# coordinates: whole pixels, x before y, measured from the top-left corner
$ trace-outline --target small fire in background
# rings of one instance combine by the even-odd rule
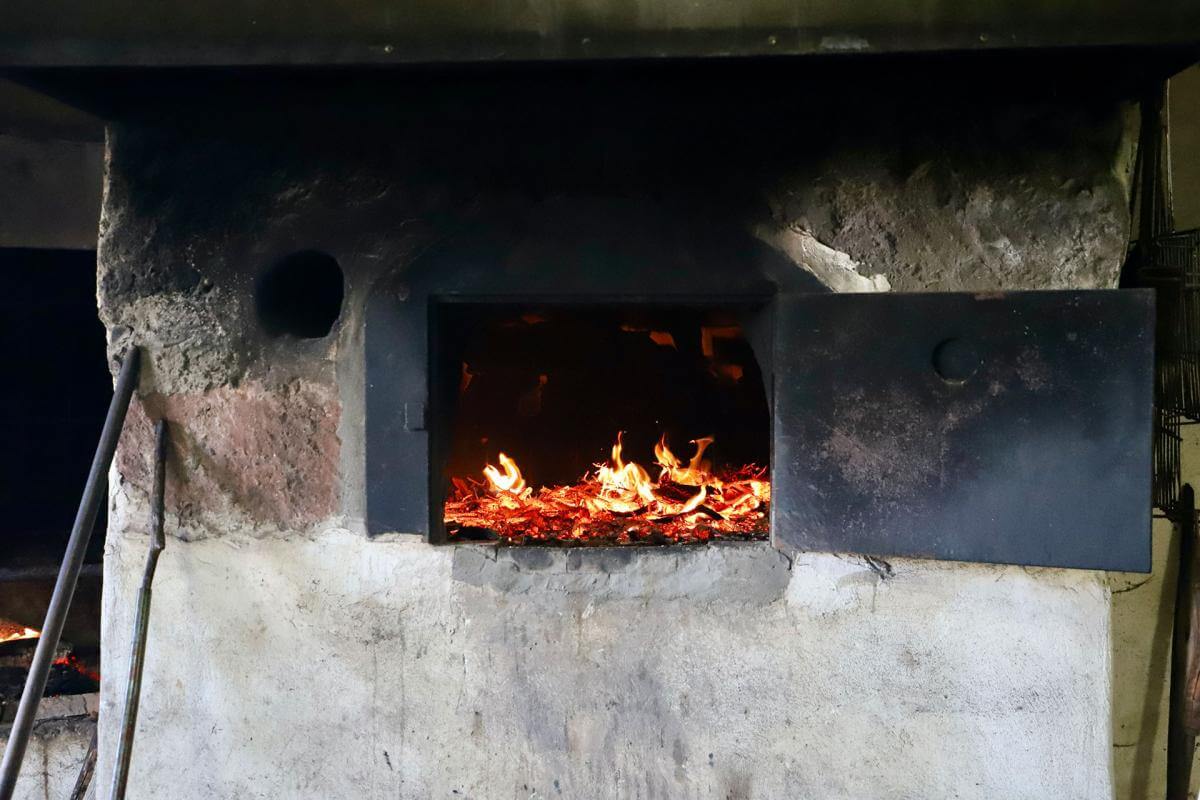
[[[24,626],[18,626],[0,622],[0,644],[8,642],[38,638],[41,634],[38,630]]]
[[[608,462],[598,464],[576,484],[535,489],[528,485],[515,459],[501,452],[498,467],[488,464],[483,468],[484,481],[454,478],[452,494],[445,504],[445,522],[451,538],[472,530],[487,531],[509,544],[549,543],[560,544],[658,544],[703,542],[715,539],[765,539],[770,490],[765,468],[749,465],[716,473],[704,455],[713,437],[692,440],[696,451],[686,464],[671,451],[664,435],[653,450],[660,474],[656,480],[638,463],[624,459],[622,438],[619,433]]]
[[[40,632],[22,624],[0,619],[0,724],[11,721],[10,716],[15,710],[15,704],[21,695],[35,651],[40,644]],[[60,642],[48,673],[44,696],[81,694],[97,691],[99,686],[99,654],[94,647],[78,649],[68,642]]]
[[[101,679],[99,672],[91,667],[73,653],[68,654],[55,659],[52,663],[52,667],[58,669],[62,680],[69,681],[77,677],[92,682],[98,685]]]

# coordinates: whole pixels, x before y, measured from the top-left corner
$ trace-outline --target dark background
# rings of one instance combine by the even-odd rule
[[[501,450],[516,460],[531,487],[575,483],[596,464],[607,460],[618,432],[624,432],[624,461],[635,461],[657,476],[652,447],[664,432],[675,455],[686,462],[694,450],[688,441],[705,436],[716,437],[706,454],[716,468],[769,463],[770,420],[762,374],[749,342],[742,335],[713,337],[710,358],[702,352],[702,328],[727,330],[738,325],[738,314],[728,310],[654,306],[544,307],[462,304],[449,309],[442,321],[438,350],[447,379],[456,382],[465,363],[471,374],[465,391],[454,393],[446,475],[480,480],[484,463],[496,464]],[[671,335],[674,345],[655,343],[651,338],[652,331]]]

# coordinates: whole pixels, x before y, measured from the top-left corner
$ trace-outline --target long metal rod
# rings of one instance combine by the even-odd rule
[[[1200,585],[1200,551],[1197,547],[1197,514],[1194,489],[1188,484],[1183,485],[1177,504],[1177,521],[1179,540],[1179,553],[1170,679],[1166,796],[1168,800],[1187,800],[1197,737],[1200,727],[1200,705],[1197,701],[1197,687],[1200,680],[1200,640],[1200,626],[1196,617],[1200,611],[1197,595]]]
[[[126,355],[118,376],[109,408],[45,619],[0,767],[0,800],[11,800],[35,720],[37,711],[73,597],[82,565],[100,505],[106,496],[107,472],[113,458],[131,398],[137,382],[140,354],[136,348],[131,348]]]
[[[167,426],[165,421],[158,421],[156,432],[155,465],[152,504],[152,530],[147,559],[137,601],[136,625],[133,639],[123,721],[117,755],[110,800],[124,800],[139,706],[152,597],[152,585],[159,557],[165,546],[164,525],[165,471],[166,466]]]
[[[98,727],[93,732],[90,744],[73,789],[67,800],[84,800],[93,781],[97,752]]]

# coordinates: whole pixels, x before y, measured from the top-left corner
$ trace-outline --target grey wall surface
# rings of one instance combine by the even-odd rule
[[[56,696],[44,699],[40,705],[15,791],[14,800],[45,800],[49,798],[68,798],[75,786],[96,730],[96,718],[99,700],[97,694]],[[0,729],[0,754],[7,744],[8,732],[6,726]]]
[[[819,554],[800,555],[793,564],[764,543],[646,552],[491,551],[474,547],[434,547],[415,540],[370,541],[350,530],[330,529],[256,540],[238,532],[194,542],[169,541],[160,568],[129,798],[701,798],[1027,798],[1109,798],[1108,593],[1096,573],[897,561],[886,578],[862,560]],[[107,560],[106,653],[100,775],[110,775],[136,587],[144,555],[141,508],[122,495]]]

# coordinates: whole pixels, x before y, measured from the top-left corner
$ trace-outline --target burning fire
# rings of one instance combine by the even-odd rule
[[[23,627],[11,632],[5,633],[0,630],[0,644],[13,641],[35,639],[40,636],[40,631],[27,627]]]
[[[98,672],[90,668],[74,654],[68,654],[64,656],[56,659],[52,662],[52,666],[75,672],[89,680],[99,684],[101,677]]]
[[[499,453],[499,466],[485,465],[482,481],[454,478],[451,496],[445,504],[445,522],[452,537],[469,528],[489,530],[508,543],[552,542],[566,544],[609,543],[615,544],[704,542],[714,538],[761,538],[765,536],[770,487],[763,468],[748,466],[716,474],[704,455],[714,438],[706,437],[694,440],[695,452],[686,464],[671,451],[664,434],[653,449],[659,472],[656,480],[639,463],[624,460],[622,437],[619,433],[608,462],[598,464],[576,484],[535,489],[528,485],[513,457]]]

